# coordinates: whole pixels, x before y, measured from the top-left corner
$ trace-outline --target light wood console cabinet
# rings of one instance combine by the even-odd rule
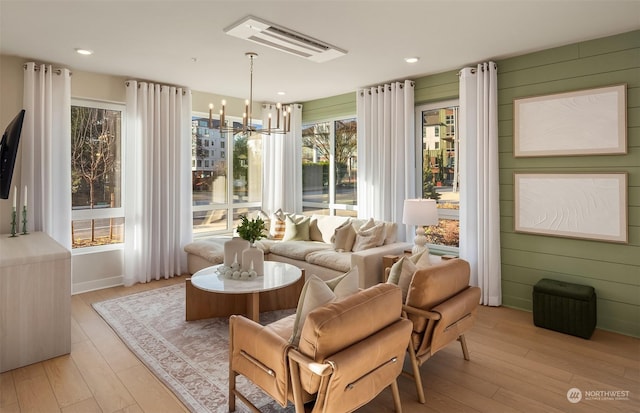
[[[0,373],[68,353],[71,349],[70,318],[71,276],[71,256],[69,251],[42,232],[38,232],[11,238],[6,234],[0,235]]]

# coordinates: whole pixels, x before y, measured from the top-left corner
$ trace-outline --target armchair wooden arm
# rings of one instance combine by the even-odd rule
[[[333,373],[333,367],[331,363],[319,363],[301,353],[295,349],[291,349],[288,353],[289,359],[289,369],[290,369],[295,410],[297,412],[304,412],[303,393],[302,394],[300,370],[301,368],[305,369],[322,378],[321,389],[325,384],[326,378]]]

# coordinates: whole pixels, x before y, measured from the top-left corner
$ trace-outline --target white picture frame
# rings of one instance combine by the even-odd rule
[[[514,157],[596,155],[627,154],[626,84],[541,96],[514,99]]]
[[[514,173],[514,228],[516,232],[595,240],[628,244],[627,206],[627,173],[620,172],[610,173]]]

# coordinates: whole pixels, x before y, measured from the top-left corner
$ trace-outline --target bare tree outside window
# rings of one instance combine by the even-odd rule
[[[83,106],[71,106],[71,144],[72,206],[73,210],[116,208],[121,207],[120,184],[120,167],[121,111]],[[73,247],[100,245],[122,241],[123,219],[119,218],[73,220]]]
[[[116,206],[111,204],[115,199],[114,179],[118,173],[116,169],[116,164],[119,159],[116,141],[119,137],[120,113],[96,108],[72,106],[72,178],[74,199],[73,206],[78,207],[86,206],[93,208],[100,203],[104,205]],[[96,193],[97,188],[100,192]]]

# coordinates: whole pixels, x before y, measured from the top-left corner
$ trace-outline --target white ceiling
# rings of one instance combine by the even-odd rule
[[[0,0],[0,52],[64,66],[72,69],[116,75],[184,86],[200,91],[245,98],[249,91],[249,67],[245,52],[253,51],[259,54],[254,66],[254,100],[292,102],[326,97],[354,91],[359,87],[453,70],[488,59],[498,59],[634,30],[640,29],[640,1],[607,0],[603,1],[572,0],[448,1],[317,1],[313,0],[279,1],[206,1],[172,0],[104,1],[100,0],[62,1]],[[249,14],[305,34],[348,51],[347,55],[325,63],[316,63],[227,35],[222,29]],[[87,48],[95,52],[91,57],[80,56],[74,52],[74,48]],[[409,56],[420,56],[419,62],[410,66],[402,60]],[[276,95],[277,91],[286,91],[285,97]]]

